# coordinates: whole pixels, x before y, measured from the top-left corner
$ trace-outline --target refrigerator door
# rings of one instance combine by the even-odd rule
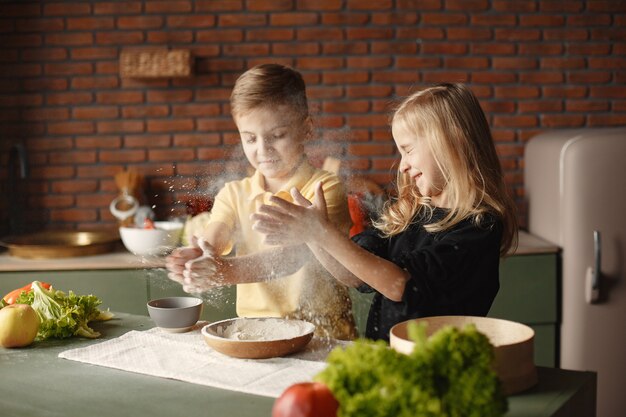
[[[626,408],[626,346],[626,128],[567,130],[541,134],[531,139],[526,148],[525,164],[525,183],[529,207],[529,232],[560,246],[562,250],[562,309],[560,343],[560,366],[565,369],[590,370],[598,372],[598,417],[622,417]],[[593,276],[598,271],[598,286],[592,290]]]

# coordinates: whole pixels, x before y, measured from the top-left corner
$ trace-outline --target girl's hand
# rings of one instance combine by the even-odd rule
[[[259,208],[259,213],[255,213],[250,217],[254,220],[253,229],[265,234],[265,243],[273,245],[294,245],[313,240],[324,230],[327,220],[327,209],[321,181],[316,186],[313,203],[308,200],[295,188],[290,191],[296,205],[279,198],[273,197],[270,200],[275,206],[263,205]]]

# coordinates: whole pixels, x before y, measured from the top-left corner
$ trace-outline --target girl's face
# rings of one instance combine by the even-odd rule
[[[276,192],[284,184],[289,180],[302,160],[304,149],[304,141],[307,135],[308,118],[306,122],[299,122],[299,118],[285,105],[277,106],[262,106],[235,117],[234,119],[240,134],[244,153],[251,165],[263,175],[268,191]]]
[[[425,138],[418,135],[414,132],[409,130],[403,122],[399,120],[395,120],[392,124],[392,132],[394,140],[401,156],[401,160],[399,170],[404,173],[407,173],[414,182],[419,191],[422,196],[430,197],[433,205],[440,207],[446,207],[444,190],[446,182],[440,169]]]

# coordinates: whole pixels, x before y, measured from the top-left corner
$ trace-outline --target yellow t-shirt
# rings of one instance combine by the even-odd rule
[[[257,283],[237,284],[237,314],[241,317],[274,317],[297,318],[313,322],[317,327],[316,334],[341,339],[351,339],[357,336],[347,288],[335,280],[314,258],[293,274]],[[233,230],[233,239],[227,253],[234,247],[237,255],[245,255],[272,248],[263,243],[264,235],[252,229],[251,214],[257,212],[261,204],[269,204],[269,198],[273,194],[264,190],[264,180],[257,170],[251,177],[236,181],[228,182],[216,196],[210,216],[210,222],[222,222]],[[296,187],[306,199],[313,200],[316,183],[322,181],[329,219],[347,235],[351,225],[345,189],[338,177],[328,172],[315,168],[305,161],[298,168],[294,175],[276,195],[291,202],[289,191],[292,187]]]

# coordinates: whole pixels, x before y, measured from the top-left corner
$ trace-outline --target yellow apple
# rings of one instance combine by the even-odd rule
[[[34,309],[29,305],[25,304],[13,304],[0,309],[0,346],[7,348],[28,346],[33,342],[37,334],[40,321],[38,316]]]

